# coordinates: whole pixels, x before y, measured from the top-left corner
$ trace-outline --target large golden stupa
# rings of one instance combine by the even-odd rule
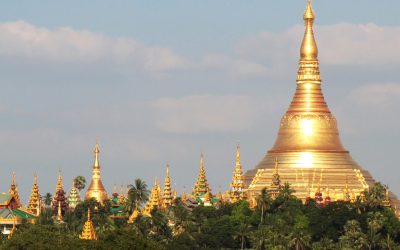
[[[330,195],[333,199],[340,200],[353,199],[374,182],[369,172],[363,169],[354,161],[349,153],[343,146],[340,139],[336,120],[326,104],[321,88],[321,80],[320,76],[317,45],[313,33],[314,14],[309,0],[304,15],[305,31],[300,50],[300,59],[296,82],[297,87],[291,103],[286,113],[281,120],[278,136],[274,145],[256,167],[245,174],[245,182],[248,186],[249,192],[258,193],[263,187],[270,187],[276,160],[278,162],[281,181],[290,183],[295,192],[296,196],[304,200],[308,197],[313,197],[317,191]]]
[[[108,196],[106,191],[102,183],[101,178],[100,172],[99,155],[99,147],[98,143],[96,143],[94,151],[94,161],[92,179],[88,189],[85,195],[85,199],[89,199],[94,198],[99,202],[102,202],[108,199]]]

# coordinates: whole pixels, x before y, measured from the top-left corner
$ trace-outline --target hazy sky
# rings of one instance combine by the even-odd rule
[[[233,170],[236,142],[241,141],[243,167],[247,170],[254,167],[274,142],[280,118],[286,110],[294,92],[299,48],[303,31],[302,17],[306,1],[281,0],[277,1],[194,0],[144,1],[10,1],[2,3],[0,10],[0,190],[8,191],[11,173],[15,170],[23,201],[27,201],[34,173],[38,174],[41,193],[54,192],[59,168],[63,171],[65,187],[69,192],[73,176],[84,175],[90,181],[94,143],[99,140],[103,181],[110,194],[113,184],[129,184],[138,176],[151,184],[156,176],[163,179],[167,162],[171,165],[171,178],[180,191],[185,185],[189,192],[198,174],[200,152],[204,151],[207,176],[214,191],[227,189]],[[319,48],[324,95],[333,113],[337,117],[343,143],[358,163],[371,172],[375,179],[389,185],[395,193],[400,194],[399,169],[400,132],[399,128],[400,86],[400,19],[398,15],[400,4],[398,0],[339,0],[335,1],[314,1],[313,6],[317,17],[315,31]]]

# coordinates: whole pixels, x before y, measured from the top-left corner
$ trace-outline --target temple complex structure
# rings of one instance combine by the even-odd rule
[[[199,174],[196,182],[193,188],[192,193],[193,198],[197,199],[200,202],[202,202],[202,198],[208,193],[208,195],[212,195],[212,194],[207,181],[206,174],[204,166],[204,157],[203,153],[201,153],[200,160],[200,165]]]
[[[160,192],[161,189],[157,180],[155,180],[153,187],[151,191],[149,199],[143,210],[143,215],[150,216],[151,216],[151,212],[155,209],[158,209],[162,207],[163,201],[162,203],[161,190]]]
[[[68,202],[69,206],[71,209],[75,209],[76,206],[81,202],[80,195],[78,189],[77,190],[75,183],[75,179],[72,184],[72,186],[68,196]]]
[[[57,221],[60,217],[60,215],[63,216],[69,208],[67,199],[66,194],[65,190],[64,192],[62,177],[61,172],[60,172],[58,177],[55,195],[54,195],[52,204],[53,212],[54,215],[57,215]]]
[[[89,208],[88,211],[87,216],[87,220],[85,223],[83,227],[82,232],[79,237],[80,239],[87,240],[97,240],[97,237],[95,229],[91,220],[91,213]]]
[[[89,199],[94,198],[99,202],[102,202],[108,199],[108,196],[102,182],[100,173],[99,152],[99,147],[98,143],[96,143],[94,151],[94,159],[93,170],[92,179],[88,189],[87,190],[85,195],[85,199]]]
[[[41,205],[41,197],[39,191],[39,186],[37,181],[37,177],[35,174],[34,178],[34,182],[32,186],[31,193],[29,200],[27,209],[30,213],[36,215],[34,216],[38,216],[40,215],[42,206]]]
[[[348,200],[354,193],[354,197],[358,196],[375,181],[368,171],[359,166],[352,158],[350,154],[341,143],[336,119],[329,109],[322,92],[318,56],[318,50],[313,31],[313,25],[315,16],[309,0],[304,15],[305,31],[300,50],[300,58],[295,91],[292,101],[287,111],[282,117],[277,138],[273,146],[255,168],[246,172],[244,180],[250,195],[259,193],[262,188],[270,186],[275,167],[275,160],[279,158],[279,176],[282,183],[288,182],[295,191],[295,195],[304,201],[309,197],[314,198],[315,193],[322,197],[327,197],[326,190],[334,192],[337,200]]]
[[[18,188],[18,186],[15,182],[15,173],[12,174],[11,186],[10,184],[9,194],[14,198],[17,208],[22,206],[20,199]]]
[[[166,209],[170,206],[172,205],[173,200],[173,196],[171,188],[170,174],[169,171],[169,165],[167,165],[166,170],[166,174],[164,183],[164,187],[162,197],[163,202],[162,205],[163,208]]]
[[[236,158],[233,175],[232,177],[232,181],[230,185],[231,188],[229,196],[229,201],[232,202],[236,202],[244,198],[246,198],[246,193],[244,189],[245,188],[244,183],[244,179],[242,167],[240,157],[240,146],[238,143],[236,151]],[[218,200],[222,200],[223,198],[221,193],[219,192],[220,195]]]

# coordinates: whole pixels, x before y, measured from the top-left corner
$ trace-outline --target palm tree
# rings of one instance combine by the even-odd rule
[[[53,198],[51,193],[46,193],[44,197],[43,196],[43,201],[46,206],[48,207],[50,206],[52,202],[52,198]]]
[[[148,200],[149,194],[149,190],[147,190],[147,185],[144,181],[139,178],[135,178],[133,186],[132,184],[128,185],[129,190],[128,192],[128,196],[127,209],[131,214],[133,210],[138,208]]]
[[[311,236],[307,234],[305,234],[303,230],[295,230],[295,231],[292,235],[292,239],[290,243],[294,246],[296,250],[302,250],[307,249],[308,245],[309,246],[311,238]]]
[[[291,188],[290,184],[287,182],[285,182],[283,186],[282,186],[280,190],[280,194],[283,198],[286,202],[287,201],[291,198],[293,197],[293,192],[294,194],[295,190]]]
[[[86,185],[86,181],[85,177],[81,176],[76,176],[78,177],[75,177],[73,181],[74,181],[74,184],[75,188],[79,190],[79,192],[84,189]]]
[[[390,250],[399,249],[399,247],[390,235],[391,234],[387,234],[386,238],[382,239],[380,243],[380,247],[381,245],[382,249],[385,249]]]
[[[241,250],[243,250],[247,240],[250,229],[250,225],[248,223],[244,222],[241,222],[236,232],[235,238],[240,240],[241,246]]]
[[[270,202],[271,202],[271,198],[266,188],[263,188],[258,198],[257,199],[257,206],[260,210],[261,208],[261,217],[260,224],[262,224],[264,220],[264,213],[269,206]]]
[[[380,240],[380,235],[379,231],[383,226],[384,220],[384,216],[379,212],[374,212],[376,213],[370,212],[368,218],[367,217],[368,230],[369,228],[368,235],[368,239],[367,237],[368,245],[369,249],[375,249]]]

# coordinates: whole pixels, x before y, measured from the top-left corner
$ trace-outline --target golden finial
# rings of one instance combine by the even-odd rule
[[[99,145],[96,141],[96,143],[94,151],[95,156],[94,167],[100,167],[99,160],[99,151],[100,153],[99,149]]]
[[[240,145],[238,142],[237,146],[236,155],[236,166],[237,166],[241,165],[240,161],[241,163],[240,154]]]
[[[16,173],[14,171],[12,174],[12,178],[11,185],[15,185],[15,177]]]
[[[305,26],[306,27],[303,40],[300,51],[301,61],[317,61],[318,54],[318,50],[314,36],[313,31],[313,24],[315,17],[311,6],[311,2],[309,1],[308,1],[306,10],[304,14],[304,18]]]

